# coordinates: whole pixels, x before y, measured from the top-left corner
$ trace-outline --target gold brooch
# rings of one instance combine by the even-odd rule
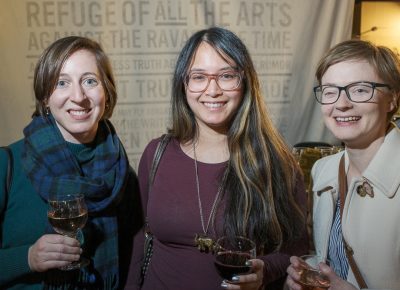
[[[361,185],[357,186],[356,190],[358,194],[362,197],[364,197],[367,195],[369,195],[371,198],[374,197],[374,193],[372,185],[370,184],[366,178],[363,178],[363,182]]]

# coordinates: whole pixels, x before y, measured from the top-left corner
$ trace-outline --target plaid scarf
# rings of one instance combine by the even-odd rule
[[[24,169],[38,194],[44,199],[48,200],[50,192],[77,193],[84,193],[89,215],[88,221],[84,229],[85,236],[84,253],[86,241],[90,242],[88,252],[93,259],[89,268],[94,268],[96,276],[101,275],[102,284],[118,284],[119,269],[118,250],[118,227],[116,213],[116,206],[121,198],[128,174],[129,165],[125,151],[110,121],[106,120],[100,121],[98,131],[93,145],[94,157],[89,161],[80,163],[79,157],[75,156],[68,147],[53,117],[51,115],[34,117],[30,124],[24,130],[25,139],[22,157]],[[89,277],[94,275],[79,275]],[[88,271],[84,267],[83,271]]]

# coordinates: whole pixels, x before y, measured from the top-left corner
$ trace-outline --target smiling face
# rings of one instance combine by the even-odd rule
[[[186,87],[186,97],[189,105],[195,116],[198,125],[200,129],[209,128],[223,132],[228,130],[230,123],[238,108],[242,99],[243,95],[242,85],[232,91],[225,91],[220,88],[214,79],[212,79],[205,91],[196,93],[192,92]],[[229,63],[221,57],[215,49],[207,43],[203,41],[198,48],[194,57],[192,65],[188,74],[195,72],[213,75],[218,75],[222,73],[236,71],[235,64]]]
[[[74,143],[89,143],[95,138],[99,121],[104,114],[106,97],[104,89],[100,80],[99,74],[96,63],[95,56],[90,52],[86,50],[79,50],[71,55],[65,62],[61,70],[55,89],[47,101],[47,105],[55,119],[56,123],[62,134],[65,140]]]
[[[376,88],[373,96],[371,100],[365,103],[356,103],[352,102],[347,98],[346,93],[342,90],[339,98],[336,103],[328,105],[322,105],[321,108],[325,124],[331,132],[349,148],[365,148],[377,140],[384,138],[388,122],[388,113],[394,109],[394,103],[388,88]],[[330,66],[322,77],[321,81],[321,85],[345,86],[351,83],[362,81],[367,81],[379,83],[384,83],[377,75],[373,67],[366,61],[353,60],[355,61],[343,61]]]

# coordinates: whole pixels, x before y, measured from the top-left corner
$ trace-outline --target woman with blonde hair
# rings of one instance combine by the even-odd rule
[[[319,84],[314,90],[316,99],[320,104],[325,125],[346,146],[344,151],[317,161],[312,170],[314,199],[313,222],[314,242],[317,255],[330,260],[330,267],[321,263],[320,268],[330,281],[330,290],[377,289],[400,290],[400,249],[399,245],[400,233],[398,222],[400,218],[400,139],[400,132],[397,126],[391,122],[393,115],[399,107],[400,85],[400,63],[397,55],[388,48],[359,40],[350,40],[341,43],[329,50],[319,63],[316,74]],[[287,284],[292,290],[302,289],[299,283],[299,267],[301,260],[297,257],[292,257]]]

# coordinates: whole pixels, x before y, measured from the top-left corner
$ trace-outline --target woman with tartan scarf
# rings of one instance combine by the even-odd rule
[[[44,51],[36,66],[34,74],[34,87],[36,107],[32,120],[24,130],[24,138],[10,145],[14,161],[13,174],[10,191],[6,190],[6,176],[8,157],[4,150],[0,150],[0,289],[121,289],[125,283],[135,228],[135,224],[140,224],[141,212],[132,207],[139,205],[136,174],[129,165],[127,155],[109,119],[116,104],[117,97],[114,79],[109,60],[98,43],[83,37],[72,36],[57,40]],[[89,213],[81,241],[55,233],[47,219],[48,198],[50,193],[80,193],[84,194]],[[61,272],[60,268],[80,259],[80,255],[90,260],[90,265],[77,270]]]

